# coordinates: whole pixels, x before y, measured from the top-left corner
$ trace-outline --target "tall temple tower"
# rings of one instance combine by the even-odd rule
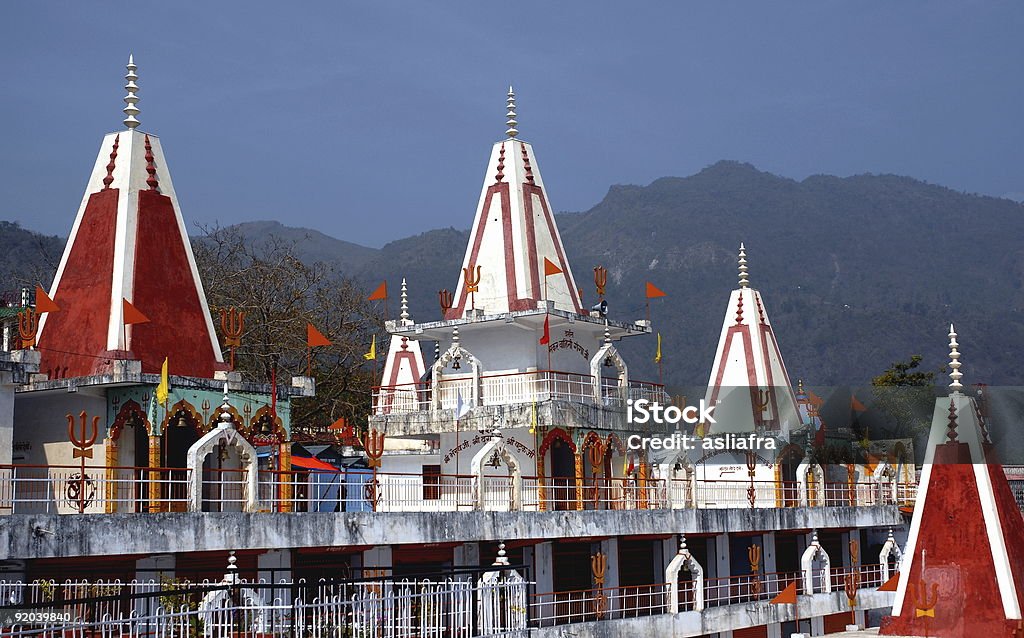
[[[49,294],[63,311],[45,314],[39,324],[38,341],[42,356],[41,369],[56,378],[88,376],[111,371],[111,360],[141,360],[143,373],[159,372],[166,356],[171,374],[211,378],[215,370],[223,368],[223,359],[160,139],[139,129],[137,69],[132,56],[127,64],[124,130],[105,135]]]
[[[716,423],[706,429],[707,434],[742,433],[756,432],[776,435],[788,441],[790,431],[802,424],[796,397],[760,292],[750,286],[745,247],[741,242],[739,252],[739,287],[731,293],[706,394],[707,404],[716,406]]]
[[[583,308],[532,146],[519,138],[515,93],[508,91],[505,138],[493,144],[456,290],[440,293],[441,320],[417,323],[411,320],[405,304],[401,320],[387,323],[392,339],[381,387],[376,390],[371,426],[391,437],[426,437],[438,445],[442,473],[471,472],[478,452],[490,443],[494,430],[499,430],[503,448],[525,476],[543,476],[547,467],[570,481],[593,465],[603,467],[606,476],[626,472],[624,431],[626,399],[647,396],[664,402],[662,386],[634,382],[614,344],[623,337],[650,333],[647,322],[622,322]],[[416,374],[423,362],[417,341],[437,341],[435,359],[421,376]],[[600,443],[602,456],[608,452],[621,460],[583,459],[585,448]]]

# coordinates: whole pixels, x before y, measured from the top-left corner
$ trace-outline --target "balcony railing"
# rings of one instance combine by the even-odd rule
[[[525,476],[519,482],[519,499],[512,498],[516,483],[510,475],[462,475],[390,473],[359,469],[344,471],[259,471],[255,503],[259,511],[283,512],[292,511],[347,512],[360,511],[403,512],[509,510],[516,502],[525,511],[756,508],[796,507],[802,505],[797,484],[790,482],[623,478],[544,476]],[[183,468],[87,467],[83,477],[79,466],[0,466],[0,513],[130,513],[188,511],[191,503],[192,471]],[[810,506],[912,505],[915,486],[907,484],[848,483],[827,483],[811,490]],[[202,512],[246,511],[250,494],[243,469],[203,469],[198,502]],[[478,482],[482,488],[482,501],[476,500]]]
[[[554,400],[595,403],[594,377],[587,374],[543,370],[537,371],[481,375],[478,402],[480,406],[521,404]],[[377,415],[430,411],[434,403],[433,391],[430,383],[416,383],[373,387],[373,411]],[[626,388],[620,387],[617,378],[601,378],[601,404],[609,406],[623,406],[627,398],[644,399],[665,403],[669,400],[662,384],[631,380]],[[446,375],[438,383],[440,410],[456,410],[460,401],[465,405],[470,405],[474,396],[472,375],[452,376]]]

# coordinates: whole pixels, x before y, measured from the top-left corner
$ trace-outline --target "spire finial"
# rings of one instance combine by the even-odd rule
[[[518,134],[515,98],[515,94],[512,86],[510,84],[507,99],[507,119],[506,123],[507,127],[506,134],[508,138],[515,139]]]
[[[127,106],[123,110],[127,117],[123,121],[124,125],[131,129],[138,127],[140,123],[136,116],[141,112],[137,106],[139,99],[136,93],[138,89],[136,82],[138,76],[136,73],[137,67],[134,62],[133,54],[130,54],[129,60],[126,66],[127,70],[125,87],[127,94],[123,99]]]
[[[949,366],[952,370],[949,375],[952,380],[949,386],[953,394],[959,394],[963,387],[960,381],[963,375],[959,370],[961,363],[959,362],[960,354],[958,350],[957,334],[951,322],[949,330],[950,361]]]
[[[407,290],[406,279],[403,277],[401,285],[401,309],[400,318],[403,324],[407,323],[411,323],[408,308]]]
[[[739,250],[738,265],[739,263],[739,284],[741,288],[745,288],[749,287],[748,269],[747,264],[745,248],[744,244],[741,242]]]

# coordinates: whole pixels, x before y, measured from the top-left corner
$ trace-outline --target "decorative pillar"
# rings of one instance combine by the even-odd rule
[[[293,491],[292,476],[291,471],[292,467],[291,460],[291,441],[285,441],[279,445],[279,497],[280,501],[279,512],[291,512],[293,506],[292,501]]]
[[[154,468],[160,468],[161,450],[161,436],[150,435],[148,447],[149,455],[148,464],[150,469],[148,477],[149,485],[149,512],[158,512],[162,511],[161,492],[160,471]]]
[[[116,472],[113,467],[117,466],[118,452],[118,443],[116,439],[110,438],[105,441],[106,469],[105,506],[104,510],[106,514],[116,511],[115,504],[117,497],[117,489]]]
[[[576,510],[583,510],[583,456],[581,451],[574,454],[575,468],[576,500]]]
[[[544,459],[545,453],[538,453],[536,465],[537,465],[537,486],[538,508],[539,511],[547,511],[546,501],[545,474],[545,463]]]
[[[638,470],[638,476],[637,480],[639,485],[639,509],[648,509],[647,486],[648,469],[646,460],[642,460],[639,465]]]

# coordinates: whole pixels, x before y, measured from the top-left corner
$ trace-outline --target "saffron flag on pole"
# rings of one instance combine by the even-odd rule
[[[381,283],[367,299],[369,301],[379,300],[386,299],[388,295],[387,292],[387,285],[386,280]]]
[[[308,322],[307,327],[307,345],[309,348],[321,346],[329,346],[333,343],[327,338],[312,324]]]
[[[657,345],[656,354],[654,360],[655,363],[660,363],[662,358],[662,339],[659,331],[657,334]]]
[[[59,306],[51,299],[43,289],[41,285],[37,285],[35,292],[35,308],[36,314],[41,314],[49,312],[55,312],[60,310]]]
[[[774,598],[770,600],[770,604],[796,604],[797,600],[797,586],[796,581],[793,581],[779,594]]]
[[[559,274],[563,272],[557,265],[545,257],[544,260],[544,273],[545,277],[556,274]]]
[[[668,295],[666,293],[655,286],[650,282],[646,282],[646,299],[664,297]]]
[[[540,338],[539,343],[541,345],[545,345],[549,344],[550,340],[549,319],[549,315],[546,315],[543,327],[543,336]]]
[[[149,318],[126,299],[123,298],[123,321],[124,325],[132,325],[150,322]]]
[[[156,398],[159,405],[166,405],[168,400],[169,391],[168,359],[166,356],[161,366],[160,382],[156,389]]]
[[[376,335],[373,334],[369,351],[364,355],[364,360],[376,360]]]

